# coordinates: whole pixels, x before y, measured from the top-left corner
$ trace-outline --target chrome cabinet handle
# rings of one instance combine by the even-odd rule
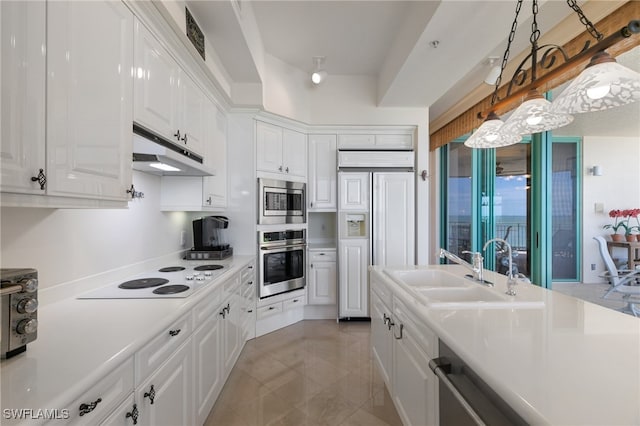
[[[171,330],[169,331],[169,335],[173,337],[178,335],[181,331],[181,329],[177,329],[175,330]]]
[[[154,403],[155,396],[155,392],[154,385],[151,385],[149,392],[145,392],[143,396],[143,398],[147,398],[147,396],[150,400],[150,404],[153,405]]]
[[[393,334],[395,339],[400,340],[403,338],[403,327],[404,327],[402,323],[399,326],[400,331],[400,335],[398,336],[396,336],[395,331],[395,326],[394,324],[394,329]]]
[[[84,403],[79,406],[79,416],[83,416],[93,411],[102,400],[103,399],[99,398],[97,400],[93,402],[88,404]]]
[[[125,418],[132,418],[133,424],[133,425],[137,425],[137,421],[139,414],[139,412],[135,403],[131,412],[127,412],[125,416]]]

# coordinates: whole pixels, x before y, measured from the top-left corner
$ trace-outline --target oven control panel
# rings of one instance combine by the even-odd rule
[[[36,269],[0,269],[1,319],[2,333],[3,337],[0,349],[1,359],[9,358],[25,351],[27,344],[37,339],[38,322],[37,318],[38,302],[37,294],[38,284],[38,277]]]

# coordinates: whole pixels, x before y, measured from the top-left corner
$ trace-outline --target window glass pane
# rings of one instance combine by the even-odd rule
[[[449,150],[448,157],[447,198],[447,234],[446,249],[455,254],[462,256],[462,251],[471,249],[471,243],[472,197],[472,181],[471,177],[472,159],[472,150],[461,143],[451,143],[447,146]]]
[[[576,246],[577,238],[577,215],[578,211],[577,176],[577,143],[553,143],[552,148],[553,152],[552,181],[552,280],[577,279],[578,275]]]

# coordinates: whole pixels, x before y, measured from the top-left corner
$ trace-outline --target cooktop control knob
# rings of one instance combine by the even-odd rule
[[[32,313],[36,311],[38,307],[38,302],[36,299],[30,298],[26,298],[19,301],[16,308],[19,313]]]
[[[195,279],[198,281],[204,281],[205,279],[205,277],[201,275],[197,275]]]
[[[34,278],[26,278],[22,280],[18,283],[22,286],[23,292],[32,293],[36,291],[38,287],[38,280]]]
[[[212,272],[210,271],[205,271],[204,274],[207,278],[208,277],[212,276]]]
[[[194,276],[192,275],[186,275],[185,278],[187,281],[190,281],[194,279]]]
[[[16,332],[19,334],[30,334],[35,333],[37,329],[38,323],[36,319],[25,319],[20,321],[16,327]]]

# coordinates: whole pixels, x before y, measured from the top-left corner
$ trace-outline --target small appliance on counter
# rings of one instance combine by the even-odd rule
[[[0,307],[1,317],[2,335],[0,353],[2,360],[26,351],[26,344],[36,340],[38,323],[37,318],[38,301],[37,296],[38,280],[37,270],[29,268],[20,269],[0,269],[0,291],[2,307]]]
[[[228,242],[227,231],[229,224],[228,218],[223,216],[207,216],[193,221],[193,235],[194,247],[184,255],[186,260],[221,260],[232,256],[233,250]]]

